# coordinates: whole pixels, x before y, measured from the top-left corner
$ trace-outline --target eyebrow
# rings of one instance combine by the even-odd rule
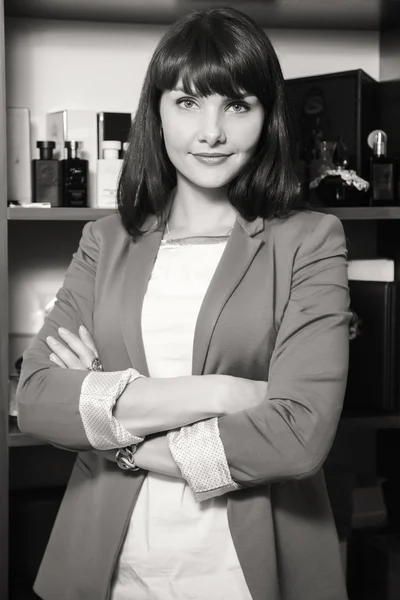
[[[243,99],[247,97],[253,97],[253,94],[247,93],[240,93],[236,95],[231,97],[227,96],[224,97],[228,100],[230,100]],[[176,92],[174,91],[179,92],[186,93],[186,91],[181,87],[176,87],[171,90],[171,91]],[[190,95],[195,96],[193,97],[199,98],[199,95],[195,93],[190,92]]]

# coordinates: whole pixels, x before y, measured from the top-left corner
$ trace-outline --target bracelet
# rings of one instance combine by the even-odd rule
[[[137,449],[137,445],[131,445],[126,447],[118,449],[116,453],[116,461],[119,467],[124,470],[128,470],[135,471],[139,470],[139,468],[135,463],[134,459],[134,455]]]

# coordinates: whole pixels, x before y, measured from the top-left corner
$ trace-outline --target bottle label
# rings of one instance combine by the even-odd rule
[[[378,200],[394,200],[394,188],[393,165],[389,163],[386,164],[374,164],[372,172],[373,176],[372,186],[373,188],[373,199]]]

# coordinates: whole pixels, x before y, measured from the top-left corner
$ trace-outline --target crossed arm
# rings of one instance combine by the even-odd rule
[[[166,418],[163,429],[146,430],[144,415],[141,435],[151,435],[138,449],[136,457],[138,466],[172,475],[177,474],[176,463],[182,476],[188,480],[190,470],[201,460],[203,469],[212,474],[215,465],[210,454],[206,456],[207,445],[201,446],[201,423],[207,420],[218,425],[219,439],[233,481],[241,487],[250,487],[276,481],[310,476],[320,468],[332,444],[340,415],[345,390],[348,360],[349,321],[346,250],[342,226],[334,216],[325,215],[297,249],[293,270],[291,294],[278,333],[269,371],[268,393],[251,406],[234,411],[222,410],[220,404],[208,407],[208,413],[187,414],[186,394],[169,414],[184,415],[185,420],[179,422]],[[71,265],[57,303],[31,348],[25,354],[17,399],[21,429],[61,446],[76,450],[92,450],[79,415],[77,398],[88,371],[59,369],[48,358],[49,348],[45,340],[60,324],[73,332],[78,326],[77,318],[91,330],[94,298],[94,282],[99,244],[92,223],[85,227],[80,248]],[[134,410],[128,396],[141,381],[136,381],[126,388],[117,404],[116,414],[128,430],[137,435],[129,423]],[[172,408],[176,382],[164,380],[162,403],[164,407],[170,403],[165,400],[170,384]],[[212,394],[202,393],[201,402],[189,404],[203,408],[206,399],[221,400],[214,386]],[[238,382],[224,387],[223,398],[230,397]],[[203,383],[216,383],[217,374],[199,377]],[[190,396],[200,389],[191,377]],[[124,401],[132,412],[124,416]],[[147,379],[148,391],[157,380]],[[171,431],[153,437],[155,431]],[[169,452],[174,446],[174,458]]]
[[[169,431],[186,425],[246,409],[259,403],[265,397],[267,390],[267,383],[220,375],[149,379],[141,377],[127,384],[114,407],[113,414],[121,426],[140,441],[135,456],[136,465],[143,469],[171,476],[183,477],[171,453],[167,435]],[[61,368],[86,370],[98,353],[93,339],[88,331],[82,326],[78,329],[79,335],[62,328],[58,329],[59,341],[52,336],[46,338],[50,354],[50,359]],[[100,393],[104,388],[104,374],[92,373],[90,377],[96,383],[83,383],[83,392],[97,383]],[[115,450],[95,450],[105,458],[115,461]],[[92,413],[96,410],[97,396],[93,392],[94,405],[89,407]],[[86,431],[92,427],[89,417]]]

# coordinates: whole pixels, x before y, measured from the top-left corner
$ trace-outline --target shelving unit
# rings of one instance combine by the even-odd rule
[[[210,4],[195,0],[187,6],[180,2],[163,2],[159,0],[151,0],[146,3],[129,0],[112,0],[100,2],[96,0],[46,0],[5,0],[6,16],[113,22],[129,22],[169,24],[182,16],[191,8],[211,8]],[[250,2],[247,11],[261,26],[272,28],[300,29],[298,28],[378,30],[380,22],[380,0],[371,0],[367,3],[363,0],[338,0],[334,3],[319,2],[320,0],[303,2],[299,3],[298,0],[286,0],[280,3],[263,2],[265,3]],[[232,2],[232,6],[237,6],[237,2]],[[230,5],[229,1],[222,5]]]
[[[81,208],[52,208],[18,207],[9,207],[7,210],[7,216],[8,220],[19,221],[90,221],[99,219],[116,213],[118,211],[111,209]],[[392,207],[325,207],[317,206],[312,209],[321,212],[333,214],[342,220],[369,221],[392,220],[400,220],[400,206]]]
[[[49,221],[49,228],[54,222],[54,230],[78,230],[81,224],[115,214],[115,210],[97,209],[77,209],[59,208],[47,209],[7,206],[6,174],[5,117],[5,70],[4,17],[25,17],[35,19],[47,19],[114,22],[119,23],[145,23],[164,24],[171,23],[184,12],[196,7],[194,2],[186,6],[178,2],[174,5],[160,0],[152,0],[142,7],[129,0],[72,0],[0,0],[0,308],[0,545],[0,600],[9,598],[7,581],[8,563],[7,559],[8,519],[8,465],[13,463],[17,456],[29,457],[36,453],[43,456],[54,452],[56,462],[60,454],[70,454],[66,457],[71,460],[71,453],[65,453],[19,431],[16,421],[8,416],[9,399],[8,394],[8,291],[6,283],[8,276],[8,235],[18,235],[26,229],[40,227],[42,232],[47,225],[38,223],[31,226],[29,222]],[[365,8],[365,0],[356,0],[350,4],[347,0],[339,0],[331,6],[316,0],[300,3],[296,0],[284,2],[266,3],[251,3],[252,16],[262,25],[269,27],[316,29],[324,28],[377,31],[380,27],[379,14],[379,0],[372,0]],[[365,228],[374,228],[374,235],[381,226],[380,236],[384,238],[389,231],[394,246],[400,238],[400,207],[315,207],[314,210],[334,214],[348,225],[358,227],[358,221]],[[367,430],[382,429],[400,429],[400,415],[363,415],[346,413],[342,417],[342,423],[346,428]],[[399,49],[393,62],[399,60],[400,53]],[[10,479],[16,479],[15,468]],[[233,7],[238,4],[232,0]]]
[[[7,210],[7,216],[8,220],[19,221],[93,221],[116,213],[116,210],[110,209],[82,208],[46,208],[24,207],[9,207]]]
[[[395,220],[400,219],[400,206],[394,207],[325,207],[317,207],[313,209],[320,212],[324,212],[336,215],[340,220],[348,220],[361,221],[366,220],[370,221],[391,220]]]
[[[16,422],[15,418],[9,417],[9,426],[8,443],[9,447],[37,446],[46,445],[44,442],[31,436],[25,434],[20,431]]]

